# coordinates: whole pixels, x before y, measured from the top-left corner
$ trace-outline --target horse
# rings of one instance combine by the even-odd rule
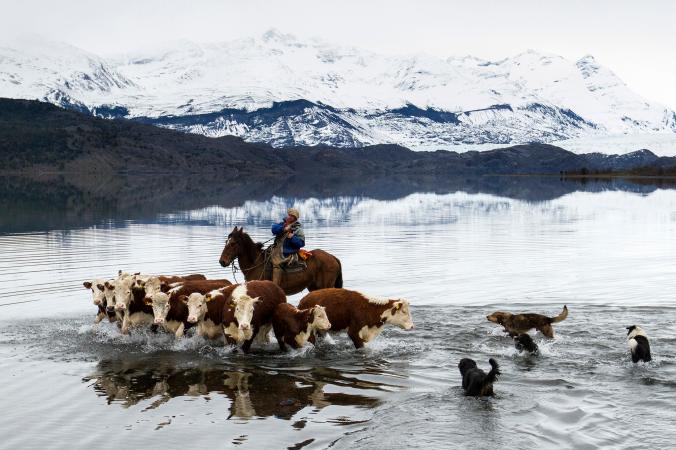
[[[311,251],[312,256],[306,260],[307,268],[301,271],[283,274],[281,287],[288,296],[302,291],[306,288],[310,291],[333,287],[340,288],[343,284],[341,263],[339,259],[329,253],[317,248]],[[263,247],[262,243],[253,241],[251,237],[240,228],[235,227],[227,237],[226,243],[219,259],[220,266],[225,267],[231,264],[237,259],[241,270],[244,275],[246,281],[259,280],[271,280],[271,274],[266,273],[266,266],[269,260]]]

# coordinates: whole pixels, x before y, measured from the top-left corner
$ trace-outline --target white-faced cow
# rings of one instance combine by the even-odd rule
[[[272,321],[274,333],[277,340],[282,351],[286,351],[286,345],[290,345],[293,348],[302,348],[315,331],[324,332],[330,329],[331,325],[329,321],[324,307],[318,305],[308,309],[304,309],[300,310],[288,303],[280,303],[275,309]]]
[[[272,326],[272,317],[277,304],[286,303],[286,297],[282,289],[270,281],[252,281],[236,285],[207,294],[205,300],[209,303],[216,300],[222,303],[222,315],[221,322],[226,343],[240,343],[244,352],[248,352],[256,336],[260,333],[262,337],[267,334]]]
[[[97,314],[95,318],[95,323],[99,323],[108,315],[106,311],[106,305],[104,291],[105,287],[104,286],[105,280],[101,279],[94,279],[87,281],[83,282],[83,285],[86,289],[91,291],[92,295],[93,304],[97,306],[98,310]]]
[[[183,276],[175,275],[155,275],[147,276],[135,275],[135,287],[140,287],[144,289],[147,297],[159,292],[167,292],[172,284],[190,281],[203,281],[207,278],[201,274],[192,274]]]
[[[177,338],[182,337],[185,330],[195,325],[197,321],[188,321],[189,317],[188,298],[192,293],[204,294],[212,290],[225,287],[231,285],[230,281],[223,279],[218,280],[187,281],[180,284],[166,292],[156,292],[151,295],[146,295],[144,299],[145,304],[152,307],[154,316],[154,323],[161,326],[166,330],[174,333]],[[219,335],[221,334],[220,326],[218,327]]]
[[[152,325],[154,320],[152,308],[144,303],[145,293],[144,289],[132,289],[135,280],[133,275],[123,274],[118,277],[113,283],[114,307],[119,319],[119,314],[122,315],[121,333],[128,334],[129,328],[144,325]]]
[[[340,288],[329,288],[311,292],[299,301],[299,308],[304,309],[319,305],[324,306],[331,325],[331,332],[346,330],[356,348],[362,348],[364,344],[373,340],[382,330],[385,324],[391,324],[407,330],[413,329],[413,325],[408,301],[401,299],[385,299],[369,297],[358,292]]]

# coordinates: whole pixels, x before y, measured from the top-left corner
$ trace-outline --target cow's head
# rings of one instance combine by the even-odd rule
[[[134,282],[134,277],[126,275],[127,276],[122,276],[115,280],[114,285],[115,309],[119,311],[123,311],[127,309],[132,299],[132,289]]]
[[[155,324],[165,324],[167,316],[170,309],[170,298],[168,294],[162,292],[158,292],[149,297],[148,295],[144,299],[144,303],[148,306],[152,306]]]
[[[103,304],[104,300],[104,280],[96,279],[92,280],[83,282],[83,285],[86,289],[91,290],[93,302],[95,305],[99,305]]]
[[[406,330],[411,330],[414,326],[410,312],[409,304],[407,300],[400,299],[398,300],[392,300],[391,303],[382,315],[386,322],[400,327]]]
[[[331,324],[327,316],[324,306],[317,305],[311,308],[312,313],[311,322],[312,328],[321,331],[326,331],[331,328]]]
[[[155,276],[149,277],[137,277],[136,282],[136,287],[144,289],[146,297],[151,297],[156,293],[162,292],[166,292],[168,287],[167,283],[161,281],[159,277]]]
[[[238,324],[238,327],[245,341],[251,339],[253,333],[251,323],[256,303],[260,302],[259,297],[253,298],[245,294],[233,299],[235,306],[234,316]]]
[[[198,293],[192,293],[188,296],[181,296],[181,300],[188,306],[188,316],[187,321],[190,323],[197,323],[202,321],[208,310],[208,306],[207,303],[211,301],[216,297],[223,294],[216,290],[205,295]]]
[[[114,284],[116,280],[109,280],[104,282],[104,301],[108,312],[113,312],[115,307]]]

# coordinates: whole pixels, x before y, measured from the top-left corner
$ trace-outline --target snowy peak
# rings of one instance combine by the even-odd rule
[[[0,96],[41,99],[111,117],[124,117],[211,136],[231,134],[276,145],[326,145],[357,146],[380,143],[394,143],[414,148],[448,148],[458,144],[495,144],[541,142],[608,133],[676,132],[676,114],[663,106],[645,101],[590,55],[573,62],[556,55],[531,50],[496,61],[487,61],[471,56],[440,58],[428,55],[383,55],[352,47],[337,46],[317,39],[302,40],[273,28],[258,36],[226,42],[197,44],[189,41],[178,41],[159,49],[104,59],[68,45],[41,41],[0,46]]]

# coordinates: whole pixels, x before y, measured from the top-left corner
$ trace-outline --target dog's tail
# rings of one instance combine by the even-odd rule
[[[489,365],[490,363],[492,369],[491,370],[487,375],[484,381],[484,385],[489,385],[495,382],[500,374],[501,374],[499,367],[499,365],[495,359],[491,358],[489,360]]]
[[[555,323],[560,322],[566,319],[568,315],[568,309],[566,305],[564,305],[562,312],[557,316],[549,319],[551,323]]]

